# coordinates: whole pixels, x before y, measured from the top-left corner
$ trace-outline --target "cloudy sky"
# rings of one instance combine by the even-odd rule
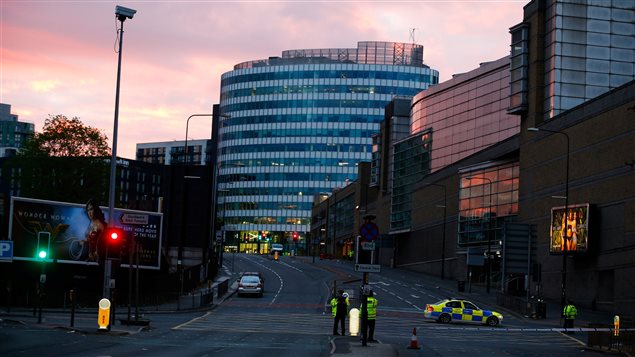
[[[19,115],[19,121],[34,122],[38,132],[49,114],[80,118],[84,123],[103,131],[111,141],[112,136],[118,55],[115,51],[118,25],[114,13],[115,6],[120,5],[138,10],[135,18],[124,23],[123,55],[119,119],[118,156],[134,159],[136,143],[176,140],[184,140],[186,118],[193,113],[210,113],[212,104],[219,103],[220,76],[241,62],[281,55],[284,50],[314,48],[357,48],[357,41],[380,41],[411,42],[410,29],[414,28],[415,42],[424,45],[424,63],[440,72],[441,82],[450,79],[452,75],[477,68],[480,63],[501,58],[509,53],[509,28],[522,21],[523,8],[530,0],[309,1],[295,0],[266,1],[158,0],[153,1],[23,0],[0,0],[0,102],[11,105],[13,114]],[[191,119],[189,128],[190,140],[209,138],[210,119],[202,117]]]

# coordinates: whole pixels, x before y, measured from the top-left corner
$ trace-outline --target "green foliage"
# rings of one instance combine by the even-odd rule
[[[45,121],[42,133],[37,133],[29,140],[25,144],[19,155],[26,157],[104,157],[110,155],[111,152],[107,142],[107,137],[98,129],[88,126],[81,122],[79,118],[75,117],[69,119],[63,115],[52,116],[50,115]]]

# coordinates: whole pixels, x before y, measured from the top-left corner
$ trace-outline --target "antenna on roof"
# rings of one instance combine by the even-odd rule
[[[415,44],[416,43],[415,38],[415,32],[417,28],[410,28],[409,31],[410,35],[410,39],[411,39],[413,44]]]

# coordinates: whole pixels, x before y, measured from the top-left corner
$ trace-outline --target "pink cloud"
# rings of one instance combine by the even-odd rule
[[[476,68],[479,63],[496,59],[509,54],[508,28],[522,21],[522,8],[528,1],[483,1],[305,2],[147,2],[121,2],[121,5],[139,10],[133,19],[124,23],[124,35],[118,152],[121,157],[135,158],[135,143],[184,139],[185,121],[190,114],[211,112],[211,105],[219,102],[220,74],[232,70],[236,63],[280,55],[283,50],[305,48],[355,48],[358,41],[395,41],[410,42],[409,29],[416,28],[416,42],[425,46],[424,59],[429,66],[440,71],[442,80],[450,79],[451,75]],[[103,130],[110,138],[112,133],[117,64],[115,45],[117,36],[113,2],[0,2],[0,101],[9,104],[21,120],[35,122],[38,131],[49,113],[80,117],[85,123]],[[210,134],[210,121],[206,118],[190,122],[191,138],[202,139]]]

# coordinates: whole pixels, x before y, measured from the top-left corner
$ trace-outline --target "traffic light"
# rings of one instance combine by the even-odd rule
[[[122,250],[125,244],[125,236],[122,228],[116,227],[108,227],[105,233],[105,237],[108,251],[108,258],[119,258]]]
[[[299,234],[297,232],[293,232],[292,236],[293,240],[293,241],[297,242],[299,238]]]
[[[40,231],[42,232],[38,232],[38,238],[36,254],[36,258],[40,260],[44,260],[50,257],[50,232]]]
[[[112,227],[114,228],[108,228],[107,231],[107,235],[106,235],[108,242],[109,245],[119,245],[120,243],[123,239],[123,233],[122,229],[117,227]]]

